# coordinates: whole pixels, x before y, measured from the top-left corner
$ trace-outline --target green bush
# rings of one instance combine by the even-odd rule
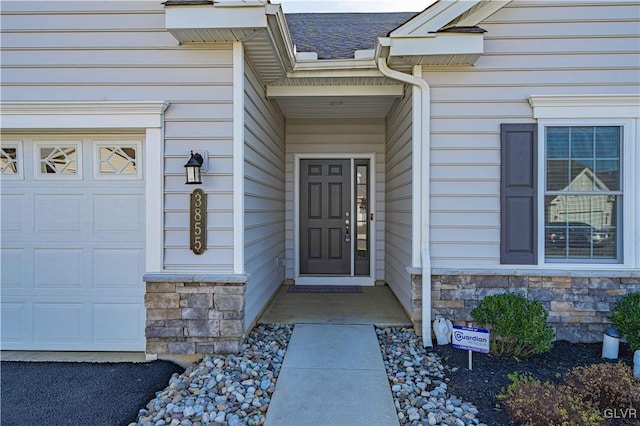
[[[514,420],[528,426],[537,426],[541,425],[560,426],[591,426],[600,425],[603,419],[600,413],[590,401],[586,401],[573,394],[566,385],[555,385],[549,382],[542,382],[530,375],[519,375],[515,373],[508,376],[512,383],[508,387],[504,394],[498,395],[498,399],[503,399],[509,413]]]
[[[504,293],[485,297],[470,314],[476,322],[490,329],[490,353],[499,356],[512,356],[517,359],[523,359],[537,353],[541,353],[550,350],[555,334],[551,326],[547,324],[548,313],[539,302],[534,300],[527,300],[524,296],[514,293]]]
[[[616,303],[613,310],[613,315],[609,319],[617,330],[627,341],[634,351],[640,349],[640,292],[628,294]]]
[[[616,363],[606,363],[596,364],[586,367],[576,367],[564,376],[564,383],[573,390],[573,394],[590,403],[601,411],[609,409],[623,410],[629,408],[640,407],[640,379],[633,377],[632,368],[621,362]]]

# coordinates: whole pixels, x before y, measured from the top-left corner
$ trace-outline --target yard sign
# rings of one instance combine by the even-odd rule
[[[489,353],[489,331],[485,329],[479,328],[458,326],[454,325],[453,327],[452,340],[452,344],[453,348],[468,350],[468,366],[469,370],[472,370],[472,353],[474,352]]]
[[[453,332],[452,345],[454,348],[467,350],[484,353],[489,353],[489,331],[481,328],[467,327],[453,325]]]

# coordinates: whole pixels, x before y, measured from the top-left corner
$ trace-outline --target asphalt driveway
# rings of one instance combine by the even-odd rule
[[[0,404],[0,425],[103,425],[107,426],[126,425],[136,420],[139,409],[143,408],[155,396],[155,392],[165,388],[173,372],[181,373],[185,370],[176,364],[166,361],[156,361],[144,363],[78,363],[56,362],[0,362]]]

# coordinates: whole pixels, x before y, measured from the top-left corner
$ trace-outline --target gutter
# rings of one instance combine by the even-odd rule
[[[420,240],[412,242],[412,269],[421,269],[422,283],[422,339],[424,347],[433,347],[431,332],[431,313],[432,309],[431,292],[431,277],[430,236],[430,110],[430,88],[428,84],[422,77],[422,67],[418,65],[413,66],[413,75],[390,69],[387,62],[389,53],[390,38],[379,38],[379,43],[376,50],[377,65],[381,73],[387,77],[412,85],[413,89],[412,106],[412,153],[413,187],[412,208],[414,213],[412,217],[412,229],[420,229]]]

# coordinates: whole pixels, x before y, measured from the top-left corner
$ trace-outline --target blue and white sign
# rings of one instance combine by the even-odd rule
[[[489,353],[490,346],[489,339],[489,331],[481,328],[467,327],[453,325],[452,342],[453,349],[454,348],[484,353]]]

